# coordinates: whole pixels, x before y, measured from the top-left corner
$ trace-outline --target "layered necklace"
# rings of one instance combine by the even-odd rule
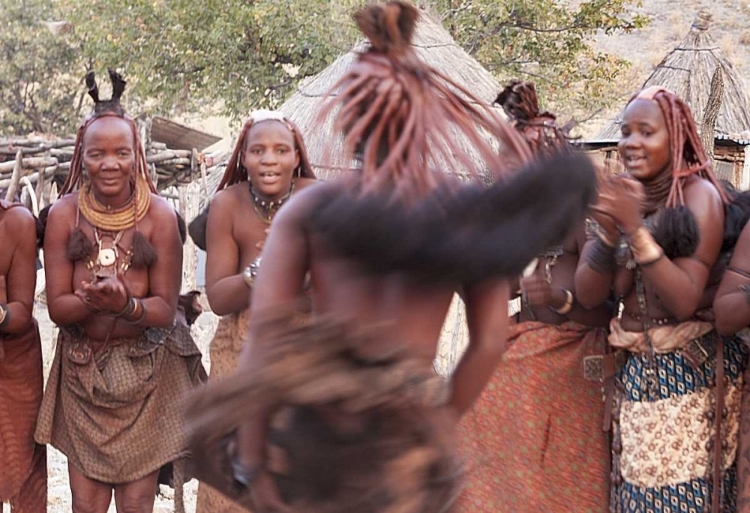
[[[114,276],[119,271],[124,273],[130,268],[133,253],[132,249],[125,251],[121,246],[122,235],[125,231],[134,227],[145,217],[150,207],[151,195],[146,179],[136,178],[134,191],[125,203],[115,207],[104,205],[97,200],[90,184],[79,193],[78,206],[79,211],[94,229],[96,256],[87,262],[87,267],[93,276],[100,279]]]
[[[112,207],[101,204],[96,198],[90,184],[86,186],[79,195],[78,207],[81,213],[91,225],[107,232],[119,232],[133,227],[146,216],[150,206],[151,195],[148,185],[144,179],[136,179],[133,192],[129,199],[120,206]]]
[[[253,202],[254,209],[260,220],[266,224],[270,225],[276,213],[287,201],[291,196],[294,190],[295,182],[292,180],[289,190],[284,196],[276,200],[269,200],[258,193],[253,187],[252,182],[248,181],[250,195]]]

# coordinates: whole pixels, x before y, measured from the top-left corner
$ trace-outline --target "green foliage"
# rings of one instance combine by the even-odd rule
[[[82,117],[82,77],[87,69],[95,69],[101,76],[108,66],[120,70],[128,80],[127,105],[130,112],[148,109],[157,114],[174,115],[182,112],[221,113],[240,120],[253,108],[276,105],[293,92],[299,79],[315,74],[356,43],[359,35],[349,15],[362,0],[132,0],[125,2],[107,0],[0,0],[8,30],[0,34],[0,133],[30,131],[71,131]],[[591,47],[591,37],[599,31],[631,30],[644,25],[644,18],[628,15],[630,0],[589,0],[570,5],[556,0],[426,0],[429,11],[442,14],[443,21],[458,43],[503,81],[515,77],[536,81],[540,93],[552,108],[591,110],[606,104],[614,85],[627,63],[614,56],[598,53]],[[75,27],[74,33],[53,35],[42,22],[51,20],[66,20]]]
[[[54,34],[45,23],[59,19],[54,7],[46,0],[0,0],[3,27],[0,31],[0,135],[25,134],[32,132],[73,131],[81,116],[81,77],[85,71],[78,40],[70,34]],[[66,28],[57,26],[57,30],[65,32]]]
[[[586,112],[606,105],[614,95],[617,80],[628,65],[627,61],[616,56],[597,52],[592,45],[592,37],[600,31],[610,35],[617,31],[630,31],[644,26],[647,21],[645,17],[631,14],[632,0],[592,0],[580,2],[563,2],[551,0],[435,0],[430,3],[433,8],[444,14],[444,23],[458,43],[468,51],[483,65],[501,79],[518,78],[535,82],[547,105],[556,110]]]
[[[150,99],[149,106],[154,112],[170,114],[222,106],[221,112],[236,119],[245,116],[252,108],[275,105],[294,89],[297,79],[319,72],[357,39],[348,17],[355,1],[341,0],[336,3],[320,0],[136,0],[120,6],[109,0],[59,0],[67,6],[68,17],[87,41],[83,51],[97,69],[116,67],[131,80],[130,94],[142,99]]]

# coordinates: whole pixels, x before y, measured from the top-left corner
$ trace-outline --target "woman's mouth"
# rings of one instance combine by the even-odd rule
[[[266,185],[272,185],[277,183],[280,179],[281,175],[278,173],[261,173],[260,176],[261,182]]]

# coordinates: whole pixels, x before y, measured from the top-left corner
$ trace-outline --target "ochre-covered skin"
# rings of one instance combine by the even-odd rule
[[[20,205],[0,201],[0,304],[9,308],[9,317],[0,330],[0,502],[10,502],[12,513],[42,513],[46,511],[47,485],[46,448],[34,442],[34,430],[42,397],[42,351],[38,327],[31,315],[33,305],[36,276],[35,220],[30,212]]]

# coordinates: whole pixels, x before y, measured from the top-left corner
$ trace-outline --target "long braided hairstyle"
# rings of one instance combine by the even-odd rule
[[[688,177],[697,175],[711,182],[720,194],[723,202],[727,203],[729,199],[724,188],[719,182],[715,175],[700,138],[695,121],[689,108],[676,94],[662,87],[655,86],[646,89],[636,94],[629,100],[628,105],[637,99],[652,100],[657,104],[663,116],[669,136],[671,155],[671,168],[669,173],[664,173],[645,183],[647,196],[647,209],[655,210],[660,206],[672,208],[684,205],[683,187]]]
[[[699,229],[694,214],[685,206],[684,193],[684,186],[690,176],[697,175],[713,184],[725,206],[730,202],[728,194],[715,175],[698,133],[697,127],[689,107],[674,93],[658,85],[643,90],[635,95],[629,100],[628,105],[637,99],[654,101],[663,115],[668,134],[671,154],[671,166],[668,170],[651,179],[642,181],[645,187],[646,198],[644,208],[646,213],[659,213],[653,230],[655,238],[669,258],[684,257],[692,255],[697,249],[700,239]]]
[[[595,196],[595,177],[591,162],[584,156],[558,155],[547,159],[533,155],[525,139],[486,104],[449,78],[419,60],[410,42],[419,13],[415,7],[397,0],[389,3],[367,5],[355,14],[356,23],[372,43],[328,94],[338,94],[322,110],[323,119],[337,107],[333,127],[343,133],[345,150],[360,161],[360,171],[341,184],[320,189],[320,201],[309,219],[309,229],[324,238],[328,250],[356,262],[361,268],[374,273],[404,272],[431,282],[473,283],[494,276],[516,276],[541,249],[562,242]],[[444,171],[457,171],[451,165],[464,168],[472,181],[461,185]],[[483,181],[485,170],[500,179],[488,187]],[[501,148],[494,148],[485,137],[493,138]]]
[[[512,124],[524,138],[535,154],[539,153],[543,154],[565,152],[570,150],[567,136],[561,128],[556,124],[556,116],[548,111],[540,112],[538,98],[534,84],[529,82],[523,82],[519,80],[513,80],[508,83],[495,100],[495,104],[500,105],[508,116]]]
[[[144,150],[142,146],[135,121],[125,113],[121,105],[120,100],[125,89],[126,82],[120,74],[110,68],[108,72],[112,85],[112,97],[108,100],[100,100],[99,91],[94,71],[90,71],[86,74],[85,79],[89,96],[94,100],[94,108],[92,113],[85,118],[77,131],[69,172],[61,188],[60,196],[71,193],[80,188],[85,178],[83,167],[83,138],[89,126],[95,121],[104,117],[112,116],[123,119],[130,125],[135,146],[136,166],[135,170],[137,177],[144,179],[153,193],[157,192],[149,173]]]
[[[254,112],[243,125],[221,181],[217,187],[217,191],[238,183],[248,180],[248,173],[242,163],[242,159],[245,149],[247,135],[252,127],[256,124],[264,122],[274,121],[282,123],[292,132],[295,144],[299,157],[299,164],[294,172],[295,176],[313,179],[316,178],[309,160],[304,140],[298,127],[290,120],[279,113],[272,117],[256,116]],[[268,114],[272,114],[269,110]]]
[[[320,119],[324,120],[335,108],[334,129],[344,134],[344,148],[347,155],[360,161],[360,177],[363,192],[393,189],[395,196],[404,199],[419,197],[440,183],[445,173],[434,173],[434,167],[457,165],[467,169],[469,176],[482,177],[484,164],[495,175],[530,160],[531,153],[520,137],[484,102],[451,79],[420,60],[411,44],[419,14],[416,7],[400,0],[367,5],[355,13],[354,18],[361,31],[369,40],[370,46],[360,54],[344,76],[330,90],[328,95],[336,95],[322,110]],[[456,141],[463,137],[479,154],[479,160]],[[502,154],[487,141],[488,136],[503,145]]]

